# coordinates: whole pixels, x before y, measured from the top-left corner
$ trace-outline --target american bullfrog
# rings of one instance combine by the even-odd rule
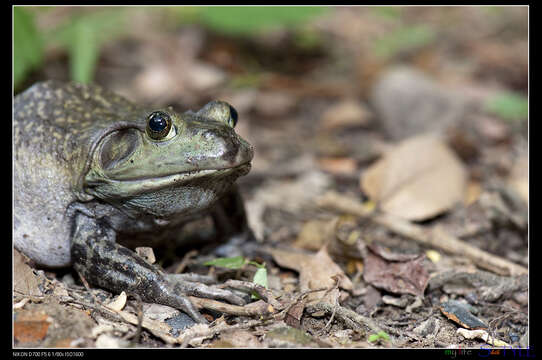
[[[233,131],[239,115],[227,102],[212,101],[196,112],[176,113],[172,108],[146,109],[98,86],[47,81],[36,84],[14,98],[14,235],[14,247],[41,266],[56,268],[73,265],[78,274],[92,284],[117,292],[137,293],[143,301],[169,305],[185,312],[198,322],[207,322],[186,297],[190,295],[224,300],[243,305],[243,299],[228,290],[210,286],[181,275],[168,274],[160,268],[147,262],[128,247],[132,239],[165,240],[172,238],[184,224],[207,213],[218,214],[214,219],[226,219],[244,216],[244,209],[231,205],[240,203],[233,185],[237,178],[249,172],[254,148]],[[238,231],[245,231],[246,222],[240,221]]]

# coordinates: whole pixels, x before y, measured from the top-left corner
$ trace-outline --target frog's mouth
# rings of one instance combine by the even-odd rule
[[[127,198],[150,192],[157,192],[163,189],[187,186],[207,186],[211,187],[215,184],[223,182],[231,184],[236,178],[248,174],[251,168],[251,163],[247,162],[233,167],[220,169],[206,169],[194,170],[156,177],[149,177],[130,179],[122,179],[118,180],[105,177],[101,174],[93,174],[92,170],[87,174],[85,184],[86,191],[101,198]],[[230,181],[226,180],[228,178],[232,179]]]

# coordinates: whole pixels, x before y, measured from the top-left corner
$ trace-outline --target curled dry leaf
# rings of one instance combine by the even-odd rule
[[[423,264],[425,255],[394,254],[379,246],[373,245],[366,246],[371,251],[360,251],[364,254],[364,260],[365,264],[363,277],[365,281],[378,288],[386,290],[390,292],[401,294],[411,294],[422,297],[429,280],[429,275]]]
[[[361,178],[361,188],[373,201],[377,202],[381,209],[385,212],[408,220],[419,221],[433,217],[451,208],[455,203],[463,200],[465,191],[467,173],[463,165],[454,153],[438,137],[431,135],[421,135],[402,142],[366,171]]]
[[[473,330],[469,330],[462,328],[458,328],[456,332],[460,335],[467,339],[480,339],[493,346],[498,347],[511,347],[511,345],[501,340],[495,338],[489,335],[487,331],[481,329]]]
[[[126,293],[122,290],[121,294],[116,297],[112,301],[105,305],[109,308],[116,311],[121,311],[124,307],[126,305],[127,297]]]
[[[352,290],[352,284],[349,278],[345,275],[343,271],[331,258],[327,252],[325,245],[321,250],[316,253],[311,254],[289,251],[278,249],[269,249],[275,261],[281,266],[293,269],[299,272],[299,279],[301,291],[312,290],[322,288],[332,288],[336,282],[335,278],[338,278],[340,288],[347,290]],[[324,300],[330,303],[335,303],[337,292],[331,291],[326,296]],[[323,293],[310,293],[307,298],[309,302],[316,300],[321,300]]]

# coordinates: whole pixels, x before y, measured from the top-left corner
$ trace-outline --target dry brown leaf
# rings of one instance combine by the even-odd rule
[[[227,343],[232,345],[228,347],[243,348],[257,348],[262,347],[261,343],[255,335],[248,331],[243,329],[235,329],[231,331],[225,331],[220,334],[220,340]]]
[[[370,111],[358,101],[353,99],[347,99],[329,107],[321,116],[320,123],[323,129],[328,130],[342,127],[355,126],[367,126],[371,115]]]
[[[347,157],[323,157],[318,159],[318,164],[322,170],[329,172],[333,174],[354,174],[357,170],[357,163],[355,159]]]
[[[47,334],[47,332],[52,320],[47,314],[39,312],[22,312],[17,314],[16,319],[13,324],[13,335],[16,340],[21,343],[34,342],[44,339]]]
[[[275,261],[281,266],[293,269],[299,272],[299,280],[301,291],[305,291],[322,288],[332,288],[335,283],[334,277],[339,277],[339,287],[346,290],[352,290],[352,283],[339,266],[332,260],[327,252],[325,245],[321,250],[316,253],[309,254],[278,249],[269,249]],[[330,291],[323,300],[334,304],[337,297],[337,292]],[[312,293],[307,296],[308,301],[321,300],[323,293]]]
[[[395,293],[402,294],[412,294],[422,298],[429,279],[429,275],[423,264],[425,255],[395,254],[390,252],[382,247],[374,245],[370,245],[366,247],[370,250],[365,252],[364,260],[365,264],[363,276],[365,281],[376,287]]]
[[[32,268],[27,264],[24,256],[16,250],[13,250],[13,289],[16,293],[20,294],[24,294],[26,296],[41,296],[42,294],[38,286],[41,282],[38,276],[34,274]]]
[[[452,151],[437,137],[433,135],[422,135],[405,140],[400,143],[380,160],[368,169],[362,176],[360,181],[362,190],[367,193],[372,200],[378,203],[381,209],[390,214],[409,220],[418,221],[433,217],[449,209],[457,202],[463,200],[465,191],[466,171],[463,165]]]

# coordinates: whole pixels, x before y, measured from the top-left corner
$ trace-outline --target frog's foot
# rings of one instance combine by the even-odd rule
[[[211,291],[202,291],[197,285],[185,286],[186,282],[180,283],[169,279],[160,269],[148,263],[135,253],[111,240],[108,235],[97,226],[95,220],[84,215],[78,215],[73,230],[72,246],[71,252],[75,270],[90,283],[94,284],[117,293],[124,291],[128,293],[134,293],[139,295],[143,301],[171,306],[185,312],[196,321],[202,323],[208,323],[186,296],[210,293],[216,295],[215,288]]]
[[[183,293],[197,297],[209,298],[216,300],[225,300],[233,304],[242,306],[245,305],[245,301],[239,296],[228,290],[207,285],[215,282],[212,277],[195,274],[165,274],[165,275],[169,282],[174,283],[177,288]]]

